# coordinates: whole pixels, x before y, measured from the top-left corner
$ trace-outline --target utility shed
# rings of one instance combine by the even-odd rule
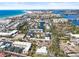
[[[40,48],[37,48],[36,53],[36,54],[40,54],[47,55],[47,50],[45,46],[44,46]]]

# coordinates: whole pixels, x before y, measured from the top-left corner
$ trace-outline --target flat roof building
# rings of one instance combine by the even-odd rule
[[[66,22],[69,20],[65,18],[55,18],[54,17],[53,22],[56,23],[63,22],[61,23]]]
[[[20,47],[20,48],[24,48],[22,52],[23,53],[28,53],[28,52],[31,47],[31,43],[27,42],[23,42],[15,41],[14,43],[13,41],[13,46]]]
[[[12,30],[14,31],[6,32],[0,32],[0,36],[8,36],[6,37],[12,36],[18,32],[18,30]]]
[[[37,48],[36,53],[36,54],[40,54],[47,55],[48,51],[47,53],[47,48],[44,46],[40,48]]]
[[[79,53],[74,54],[76,53],[72,54],[68,54],[69,57],[79,57]]]
[[[79,34],[72,34],[71,32],[70,37],[70,41],[76,43],[74,44],[79,44]]]

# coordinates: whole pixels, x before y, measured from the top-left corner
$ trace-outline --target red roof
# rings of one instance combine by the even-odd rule
[[[5,57],[5,53],[2,53],[1,51],[0,56],[1,57]]]

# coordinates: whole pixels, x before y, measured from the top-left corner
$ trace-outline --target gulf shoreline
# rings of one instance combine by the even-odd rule
[[[3,18],[4,19],[0,18],[0,23],[1,21],[4,22],[2,21],[6,22],[4,20],[10,21],[9,20],[10,17],[11,19],[15,17],[19,17],[24,15],[30,12],[27,10],[21,10],[23,13],[16,15],[11,16]],[[73,21],[73,26],[75,24]],[[75,26],[79,26],[79,25],[75,25]],[[66,19],[68,19],[67,17]],[[31,10],[30,9],[30,11],[31,11]],[[52,9],[52,11],[53,11],[53,10]],[[61,14],[60,13],[60,15],[61,15]],[[63,16],[63,18],[64,18],[64,17]]]
[[[0,18],[0,22],[2,20],[7,20],[7,19],[15,17],[22,16],[27,13],[24,11],[26,10],[22,10],[22,13],[21,14],[17,14],[13,15]]]

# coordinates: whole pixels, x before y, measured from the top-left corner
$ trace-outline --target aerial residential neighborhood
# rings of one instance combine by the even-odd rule
[[[73,19],[72,21],[67,18],[64,18],[61,14],[57,14],[51,11],[55,11],[53,10],[26,10],[24,14],[12,17],[6,18],[6,20],[0,20],[0,57],[70,57],[77,56],[78,58],[79,54],[79,26],[77,25],[73,25],[72,23]],[[74,13],[79,12],[79,10],[63,10],[64,14],[76,14]],[[77,21],[79,21],[78,19]]]

